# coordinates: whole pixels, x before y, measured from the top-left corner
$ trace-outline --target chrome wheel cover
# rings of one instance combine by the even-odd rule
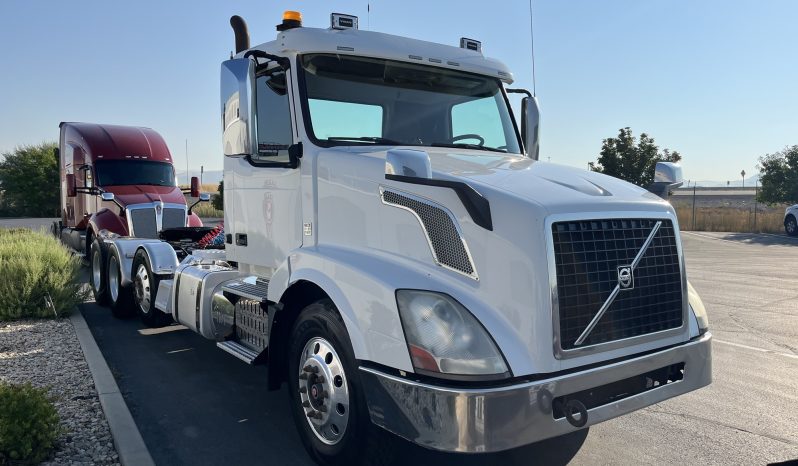
[[[332,344],[320,337],[313,337],[305,346],[300,356],[298,375],[299,381],[299,391],[301,407],[312,430],[318,439],[328,445],[335,445],[342,439],[348,424],[350,403],[345,371],[342,362]]]
[[[99,249],[93,248],[91,250],[91,260],[92,284],[95,291],[99,291],[101,286],[101,255]]]
[[[797,226],[796,221],[791,219],[787,221],[786,225],[786,229],[789,234],[791,234],[795,233],[796,229]]]
[[[134,282],[136,303],[143,314],[149,314],[150,310],[151,296],[151,287],[149,274],[144,264],[140,264],[137,270]]]
[[[109,260],[108,275],[107,283],[110,296],[112,302],[115,303],[117,302],[119,295],[119,265],[116,256],[112,254]]]

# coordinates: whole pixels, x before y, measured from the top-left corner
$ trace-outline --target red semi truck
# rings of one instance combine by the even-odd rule
[[[59,156],[60,160],[61,219],[53,224],[53,233],[76,253],[85,255],[91,268],[91,284],[96,300],[101,303],[108,301],[107,272],[107,252],[101,237],[110,235],[157,239],[163,231],[189,227],[202,227],[202,222],[187,206],[183,191],[177,185],[172,156],[163,138],[155,131],[149,128],[87,123],[63,122],[60,126]],[[191,196],[207,201],[208,195],[200,195],[198,179],[194,176],[191,180]]]

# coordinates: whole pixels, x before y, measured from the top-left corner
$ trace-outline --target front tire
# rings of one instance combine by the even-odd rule
[[[784,223],[786,234],[793,237],[798,236],[798,222],[796,222],[796,218],[792,215],[788,215]]]
[[[121,318],[130,317],[133,313],[133,298],[132,287],[123,287],[121,284],[122,275],[121,274],[121,262],[117,250],[112,247],[108,259],[108,275],[107,279],[108,299],[111,310],[114,317]]]
[[[334,305],[328,300],[322,300],[308,306],[302,311],[293,328],[289,345],[289,356],[288,381],[292,413],[303,444],[308,452],[318,463],[328,465],[352,465],[367,461],[371,464],[380,464],[388,445],[384,443],[377,449],[377,438],[380,433],[370,420],[364,397],[361,391],[356,362],[346,329]]]
[[[136,309],[143,323],[149,327],[162,327],[169,324],[172,319],[167,315],[156,308],[155,303],[156,295],[161,278],[157,275],[152,273],[152,267],[148,256],[145,251],[140,249],[136,253],[133,263],[133,296]]]
[[[92,291],[95,301],[99,305],[104,305],[108,302],[107,283],[107,251],[99,239],[95,237],[90,244],[89,253],[90,279]]]

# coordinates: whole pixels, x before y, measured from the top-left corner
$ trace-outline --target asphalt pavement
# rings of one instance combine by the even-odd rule
[[[709,387],[592,427],[586,437],[584,431],[565,439],[556,439],[494,455],[441,455],[400,441],[398,464],[517,465],[570,463],[576,465],[611,464],[731,464],[757,465],[798,459],[798,276],[798,240],[780,235],[682,232],[689,279],[701,295],[708,310],[713,342],[714,382]],[[265,368],[249,366],[215,348],[215,344],[176,325],[155,331],[146,329],[135,319],[117,320],[105,309],[88,302],[81,309],[114,375],[157,465],[242,464],[312,465],[300,443],[288,407],[287,392],[265,391]]]

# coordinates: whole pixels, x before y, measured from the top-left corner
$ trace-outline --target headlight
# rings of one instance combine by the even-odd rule
[[[486,331],[473,315],[459,303],[447,295],[428,291],[410,290],[398,290],[396,294],[398,307],[413,364],[417,370],[441,374],[474,376],[497,375],[502,378],[508,375],[508,369],[503,357]]]
[[[688,282],[688,300],[690,307],[695,315],[698,323],[699,329],[703,331],[708,329],[708,318],[706,310],[700,297],[689,281]]]

